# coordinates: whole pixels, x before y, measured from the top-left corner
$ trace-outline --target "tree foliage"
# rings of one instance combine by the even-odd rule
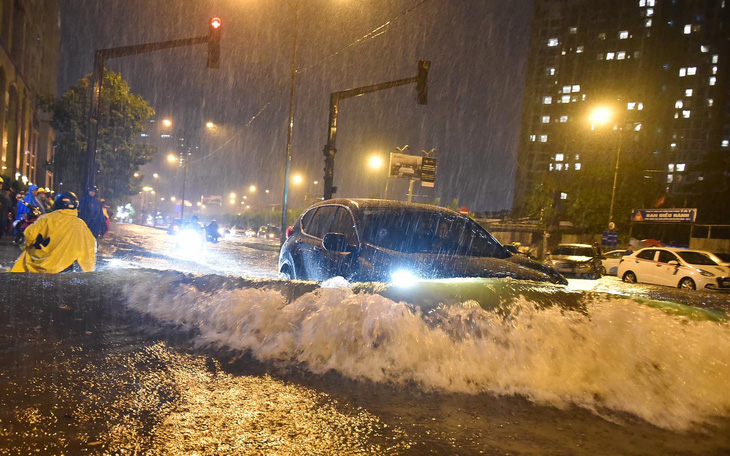
[[[526,200],[525,212],[535,218],[539,218],[542,211],[542,220],[548,228],[556,228],[560,220],[570,220],[574,226],[582,227],[594,233],[606,229],[610,211],[610,202],[613,185],[614,169],[610,167],[593,166],[580,171],[547,173],[537,180]],[[645,172],[643,167],[629,163],[619,170],[613,219],[620,229],[625,229],[630,223],[630,216],[633,210],[654,206],[655,201],[662,195],[662,186],[657,176]],[[565,199],[560,198],[564,192]]]
[[[102,196],[110,200],[119,199],[126,195],[136,194],[139,190],[134,181],[133,176],[140,166],[148,162],[155,150],[152,146],[134,143],[145,128],[147,121],[154,113],[148,102],[138,95],[133,94],[119,73],[105,71],[99,116],[96,183]],[[52,125],[56,133],[56,146],[54,165],[57,182],[62,183],[62,189],[80,192],[84,184],[86,165],[86,157],[88,114],[90,106],[90,74],[66,91],[60,99],[44,100],[44,109],[52,114]]]

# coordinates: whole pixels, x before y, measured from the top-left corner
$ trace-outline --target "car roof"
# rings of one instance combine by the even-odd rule
[[[446,208],[428,204],[418,203],[413,203],[390,200],[359,198],[336,198],[315,203],[307,209],[325,205],[337,204],[349,207],[355,213],[367,208],[392,209],[403,209],[420,210],[432,212],[438,212],[443,214],[464,216],[464,215]]]
[[[558,244],[557,248],[558,247],[583,247],[592,248],[593,246],[589,244],[585,244],[569,243],[566,243],[562,244]]]

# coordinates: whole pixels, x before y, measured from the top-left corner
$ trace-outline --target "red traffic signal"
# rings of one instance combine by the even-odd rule
[[[215,69],[219,68],[220,60],[220,45],[222,22],[220,18],[215,17],[211,19],[209,26],[208,47],[208,58],[207,67]]]

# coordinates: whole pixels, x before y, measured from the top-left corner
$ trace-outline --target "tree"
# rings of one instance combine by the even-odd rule
[[[149,161],[155,151],[153,147],[133,142],[144,130],[147,121],[154,113],[148,102],[138,95],[133,94],[119,73],[105,71],[100,109],[97,157],[98,172],[96,182],[102,196],[110,200],[119,199],[126,195],[136,194],[139,190],[132,176],[141,166]],[[52,125],[56,133],[56,147],[54,162],[56,181],[63,185],[62,189],[82,193],[86,167],[86,156],[88,113],[90,106],[90,74],[66,91],[60,99],[44,99],[41,107],[52,115]]]

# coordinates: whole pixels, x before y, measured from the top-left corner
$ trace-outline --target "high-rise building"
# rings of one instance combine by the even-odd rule
[[[537,179],[547,173],[559,173],[567,179],[573,173],[583,172],[590,166],[614,166],[619,146],[622,163],[642,163],[647,178],[661,180],[670,196],[680,196],[689,191],[687,185],[703,179],[700,163],[713,151],[730,152],[730,0],[536,0],[532,30],[516,182],[515,208],[521,208]],[[608,107],[612,119],[607,126],[591,125],[590,113],[599,106]]]
[[[56,96],[57,91],[58,60],[60,41],[60,13],[58,0],[0,0],[0,153],[1,175],[49,187],[53,186],[52,162],[54,133],[50,126],[50,118],[38,108],[40,95]]]

